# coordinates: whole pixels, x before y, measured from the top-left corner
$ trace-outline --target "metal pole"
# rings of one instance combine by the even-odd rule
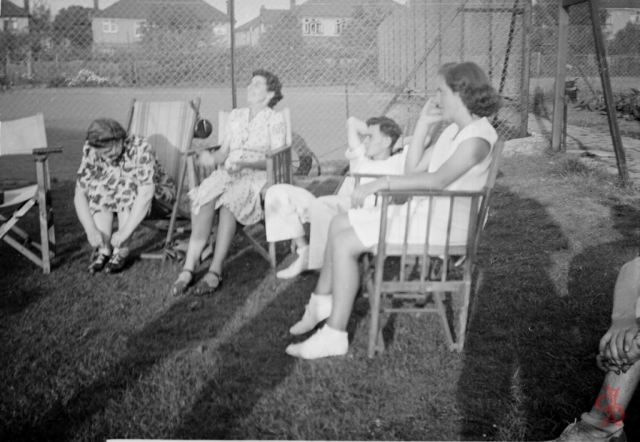
[[[235,21],[234,4],[234,0],[228,0],[228,9],[230,24],[230,57],[231,81],[232,103],[232,107],[233,109],[237,108],[237,96],[235,76]]]
[[[621,137],[617,121],[615,105],[610,81],[608,64],[603,39],[599,15],[599,6],[597,0],[589,0],[596,51],[606,108],[610,131],[616,156],[618,170],[621,180],[626,184],[629,179],[628,171]]]
[[[523,58],[522,62],[523,76],[522,94],[521,111],[521,128],[520,137],[526,137],[528,132],[528,124],[530,77],[531,61],[530,63],[531,49],[532,15],[532,5],[531,0],[526,0],[524,6],[523,25]]]
[[[562,124],[565,102],[565,91],[566,67],[568,44],[569,7],[565,7],[562,2],[559,2],[558,11],[558,43],[556,71],[554,93],[554,100],[552,130],[552,141],[551,145],[554,150],[562,151]]]

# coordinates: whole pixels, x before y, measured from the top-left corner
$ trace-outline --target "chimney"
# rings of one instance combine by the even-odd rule
[[[29,0],[24,0],[24,9],[27,14],[30,14],[30,4]]]
[[[99,11],[99,0],[93,0],[93,6],[94,4],[93,8],[95,12]]]
[[[295,9],[296,5],[296,0],[290,0],[290,10],[293,11]]]

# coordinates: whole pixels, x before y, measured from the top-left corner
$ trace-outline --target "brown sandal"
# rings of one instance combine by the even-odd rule
[[[188,282],[178,279],[174,282],[171,288],[171,292],[172,296],[179,296],[183,294],[187,291],[189,285],[190,285],[193,278],[193,271],[184,269],[179,273],[189,273],[191,276],[191,280]]]
[[[194,294],[197,296],[204,296],[214,292],[218,289],[222,282],[223,281],[219,273],[212,271],[208,271],[207,274],[211,274],[217,279],[217,283],[214,285],[210,285],[204,277],[199,281],[194,290]]]

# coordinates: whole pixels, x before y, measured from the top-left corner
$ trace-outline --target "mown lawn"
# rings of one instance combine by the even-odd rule
[[[461,355],[447,351],[437,317],[392,316],[386,326],[387,352],[370,361],[366,356],[368,301],[359,299],[350,328],[352,343],[348,356],[317,361],[297,361],[283,352],[294,339],[287,330],[299,317],[317,278],[311,273],[290,282],[277,281],[264,261],[238,239],[224,270],[224,285],[215,296],[172,298],[168,290],[180,267],[174,262],[138,261],[122,275],[86,275],[88,248],[72,207],[72,182],[56,182],[54,192],[59,249],[52,274],[44,275],[4,243],[0,249],[0,440],[100,441],[109,438],[400,440],[544,440],[555,436],[595,400],[602,377],[595,364],[598,339],[607,329],[617,269],[640,252],[640,193],[616,186],[612,178],[572,160],[545,156],[505,158],[480,251],[477,291],[472,307],[466,349]],[[628,440],[640,440],[640,408],[637,400],[627,412]],[[160,238],[146,229],[135,239],[138,252],[148,240]]]

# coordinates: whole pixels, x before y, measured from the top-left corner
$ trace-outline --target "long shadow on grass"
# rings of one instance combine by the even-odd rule
[[[553,389],[541,389],[537,386],[548,378],[550,361],[562,359],[573,321],[572,314],[557,292],[550,275],[553,269],[552,254],[567,248],[568,244],[560,228],[540,203],[533,199],[520,197],[502,186],[497,186],[492,203],[492,214],[483,237],[478,264],[483,269],[482,282],[473,301],[465,350],[464,365],[458,385],[457,402],[462,412],[463,418],[461,439],[466,440],[521,440],[527,430],[526,421],[535,415],[539,394],[561,394],[563,390],[559,384]]]
[[[237,261],[225,267],[225,286],[213,297],[203,298],[200,306],[194,310],[190,307],[195,298],[187,297],[175,303],[163,314],[151,322],[140,332],[127,338],[127,353],[110,369],[106,369],[104,375],[90,384],[77,390],[73,396],[67,400],[55,403],[50,410],[38,419],[39,424],[31,426],[19,423],[0,432],[0,440],[43,441],[62,441],[70,439],[91,417],[100,413],[111,403],[116,402],[161,360],[170,355],[204,340],[214,337],[260,283],[263,278],[255,275],[265,275],[268,271],[268,264],[254,252],[249,252],[243,258],[242,262]],[[110,435],[104,434],[92,434],[93,440],[103,440]]]
[[[605,374],[596,367],[595,357],[600,339],[609,328],[614,288],[618,272],[622,265],[638,256],[640,244],[640,212],[637,208],[612,201],[610,217],[616,230],[621,236],[619,240],[588,248],[573,258],[569,270],[567,305],[575,328],[570,336],[565,358],[567,369],[554,371],[553,376],[557,385],[563,385],[561,391],[549,392],[544,398],[545,402],[539,413],[543,425],[531,429],[529,436],[533,439],[542,439],[558,435],[563,429],[583,412],[590,410],[596,400]],[[640,405],[637,394],[626,413],[625,430],[628,440],[640,440]]]
[[[274,437],[264,433],[256,434],[247,433],[247,429],[242,426],[242,422],[261,398],[266,397],[288,376],[296,360],[285,354],[285,348],[291,340],[288,329],[299,313],[308,293],[312,291],[317,279],[315,276],[299,278],[272,302],[262,310],[260,314],[240,329],[229,342],[224,343],[219,350],[220,369],[217,376],[202,390],[190,413],[183,418],[183,423],[175,432],[174,437],[190,439],[268,439]],[[260,422],[253,422],[253,428],[260,428]]]

